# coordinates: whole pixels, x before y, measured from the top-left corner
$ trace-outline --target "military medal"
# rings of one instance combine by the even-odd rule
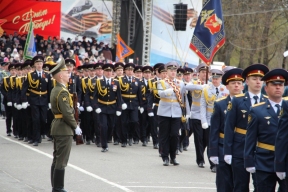
[[[243,118],[245,118],[245,113],[248,111],[244,110],[241,110],[241,111],[243,114]]]
[[[138,82],[135,82],[135,85],[138,86]]]
[[[232,109],[232,104],[230,100],[227,107],[228,112],[229,111]]]
[[[113,91],[116,91],[117,89],[117,85],[113,85]]]
[[[226,112],[228,111],[224,110],[224,114],[228,113]]]
[[[49,79],[45,78],[45,81],[48,82],[48,80]]]
[[[263,117],[268,120],[267,122],[268,126],[270,123],[269,119],[272,117]]]

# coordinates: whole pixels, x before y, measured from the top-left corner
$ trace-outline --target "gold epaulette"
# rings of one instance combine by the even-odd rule
[[[255,104],[252,106],[253,108],[261,105],[265,104],[265,102],[261,102],[257,104]]]
[[[288,95],[287,97],[283,97],[282,99],[286,101],[288,100]]]
[[[239,94],[235,95],[236,98],[245,96],[245,94],[243,93],[241,94]]]
[[[227,96],[224,96],[220,98],[215,101],[217,102],[221,101],[227,98]]]
[[[120,80],[113,78],[113,80],[118,81]]]
[[[268,96],[263,94],[263,97],[268,98]]]

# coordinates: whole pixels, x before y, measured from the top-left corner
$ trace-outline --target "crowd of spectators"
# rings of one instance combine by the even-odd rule
[[[39,35],[35,35],[35,42],[37,54],[41,54],[45,57],[49,56],[52,57],[54,62],[57,62],[58,59],[62,57],[65,59],[70,58],[75,59],[75,55],[77,55],[79,59],[80,63],[84,64],[88,63],[107,62],[111,62],[115,61],[116,51],[116,45],[114,45],[110,48],[108,43],[99,42],[93,37],[88,39],[84,35],[81,40],[77,36],[73,41],[70,37],[66,40],[63,38],[52,37],[50,36],[46,39]],[[15,63],[24,62],[24,49],[26,41],[26,35],[21,35],[16,32],[13,34],[7,34],[4,32],[0,39],[0,63],[9,61]]]

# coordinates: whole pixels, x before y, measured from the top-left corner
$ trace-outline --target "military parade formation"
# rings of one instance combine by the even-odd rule
[[[226,67],[222,69],[212,69],[204,63],[199,64],[194,70],[188,67],[181,68],[177,62],[171,61],[166,64],[158,63],[153,66],[138,66],[132,63],[99,63],[76,66],[76,62],[72,59],[61,60],[55,64],[51,58],[38,55],[31,60],[27,60],[23,63],[15,63],[5,62],[1,63],[2,69],[1,93],[6,117],[6,134],[36,147],[45,139],[54,143],[54,157],[51,169],[51,183],[54,191],[62,191],[64,184],[64,169],[67,164],[72,142],[77,140],[77,135],[82,135],[83,140],[86,145],[95,144],[104,153],[109,152],[109,145],[118,145],[123,148],[141,143],[144,148],[150,143],[162,159],[163,166],[180,165],[175,156],[188,150],[190,138],[193,134],[196,156],[196,162],[199,168],[205,168],[205,163],[209,164],[212,173],[216,173],[216,184],[218,192],[244,192],[249,191],[249,182],[253,183],[255,192],[275,191],[277,184],[279,192],[288,191],[288,181],[286,174],[288,167],[287,155],[288,151],[288,99],[283,96],[288,76],[288,72],[283,69],[277,69],[269,70],[264,64],[252,64],[245,69]],[[210,162],[204,162],[205,151]]]

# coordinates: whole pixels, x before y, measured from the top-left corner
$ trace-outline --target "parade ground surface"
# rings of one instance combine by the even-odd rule
[[[215,180],[215,173],[211,173],[207,159],[205,168],[198,168],[196,161],[194,143],[191,137],[188,150],[176,156],[181,165],[177,166],[170,165],[166,167],[162,165],[162,161],[158,154],[158,150],[154,149],[150,141],[147,147],[142,147],[141,143],[123,148],[119,145],[115,146],[109,142],[109,151],[105,153],[101,152],[101,148],[97,148],[95,144],[87,145],[76,145],[74,141],[73,143],[68,166],[66,167],[65,176],[65,189],[69,192],[119,192],[123,191],[148,192],[193,191],[197,192],[216,191]],[[10,138],[6,136],[5,120],[0,119],[0,148],[1,152],[0,165],[0,192],[51,192],[50,175],[50,168],[52,160],[53,143],[43,139],[40,145],[36,147],[15,139],[12,134]]]

